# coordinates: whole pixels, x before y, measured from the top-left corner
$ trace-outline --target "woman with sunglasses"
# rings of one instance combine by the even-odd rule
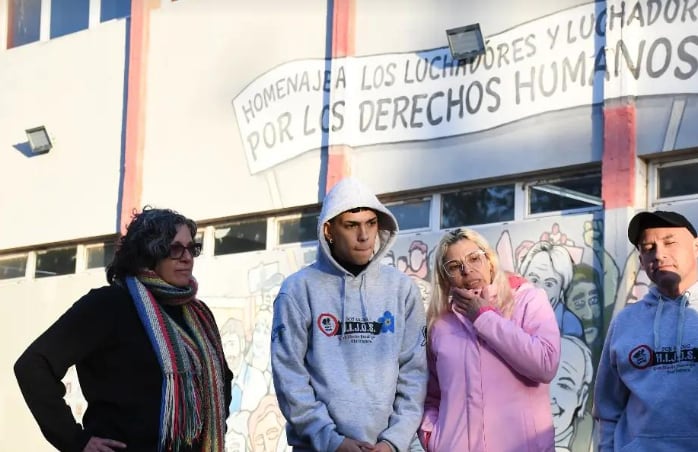
[[[424,415],[419,434],[423,445],[428,452],[443,451],[526,451],[545,452],[554,450],[554,432],[548,384],[555,377],[560,355],[560,335],[554,313],[544,291],[536,288],[519,276],[507,274],[500,269],[497,255],[481,235],[469,229],[457,229],[444,235],[436,247],[432,296],[428,311],[428,364],[430,373]]]
[[[146,208],[141,213],[135,213],[107,271],[108,286],[92,290],[80,299],[27,348],[15,365],[15,372],[25,400],[47,440],[60,451],[109,451],[151,452],[160,450],[222,452],[232,375],[225,361],[218,329],[208,307],[196,298],[197,284],[192,274],[194,259],[201,253],[201,244],[194,243],[197,227],[193,221],[171,210]],[[81,388],[88,405],[80,425],[76,422],[64,400],[65,388],[61,380],[71,365],[76,367]]]

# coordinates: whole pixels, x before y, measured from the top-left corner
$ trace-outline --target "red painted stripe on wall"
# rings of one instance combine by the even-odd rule
[[[10,0],[7,3],[7,14],[6,19],[7,23],[6,44],[7,49],[13,47],[14,41],[14,33],[15,35],[14,26],[14,2]]]
[[[121,232],[125,233],[125,227],[130,221],[133,210],[141,210],[143,152],[145,129],[145,110],[147,67],[147,57],[149,45],[149,31],[150,14],[152,10],[158,8],[160,4],[159,0],[132,1],[131,8],[130,47],[126,123],[125,155],[124,162],[124,178],[120,218]]]
[[[334,0],[333,22],[332,33],[332,58],[341,58],[347,56],[353,56],[355,52],[355,0]],[[349,155],[349,147],[345,145],[330,145],[328,151],[326,191],[328,191],[340,180],[350,174]]]
[[[636,160],[636,112],[634,104],[617,106],[605,107],[604,112],[604,148],[602,160],[602,197],[606,210],[622,207],[630,207],[635,205]]]
[[[355,0],[335,0],[333,26],[332,54],[334,58],[354,55],[355,11]]]

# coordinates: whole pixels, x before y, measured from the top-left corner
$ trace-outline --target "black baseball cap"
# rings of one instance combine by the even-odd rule
[[[628,238],[631,243],[637,247],[639,241],[643,231],[649,228],[669,227],[686,228],[694,237],[698,236],[695,228],[684,216],[678,213],[670,211],[655,211],[653,212],[641,212],[636,214],[631,220],[628,227]]]

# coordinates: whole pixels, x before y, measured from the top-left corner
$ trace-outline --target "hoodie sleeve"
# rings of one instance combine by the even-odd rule
[[[280,410],[293,430],[311,444],[315,450],[330,451],[336,450],[344,439],[337,431],[325,404],[317,400],[310,382],[310,375],[304,363],[309,341],[308,337],[312,322],[309,310],[302,309],[296,301],[284,292],[280,292],[274,303],[273,324],[271,348],[271,356],[273,380]]]
[[[521,325],[506,319],[494,311],[485,312],[478,317],[473,324],[479,336],[494,350],[518,373],[534,381],[542,383],[548,383],[554,378],[559,364],[561,343],[560,334],[555,315],[544,291],[532,288],[516,291],[515,297],[516,309],[524,309]]]
[[[399,372],[392,414],[389,419],[389,426],[379,435],[378,440],[386,440],[395,446],[400,451],[408,451],[409,445],[418,429],[422,420],[428,375],[426,359],[426,323],[424,309],[418,289],[410,280],[411,287],[405,302],[405,333],[403,337],[401,351],[398,358]]]
[[[615,354],[612,347],[617,318],[612,321],[608,331],[598,367],[594,396],[593,417],[598,421],[599,433],[599,452],[612,452],[614,448],[614,435],[617,424],[626,407],[629,395],[629,391],[621,379],[616,364]]]
[[[77,363],[101,347],[106,339],[113,331],[113,313],[110,308],[113,304],[101,299],[100,292],[93,291],[79,300],[29,346],[15,363],[14,370],[19,386],[26,402],[46,439],[55,447],[62,451],[81,451],[88,440],[90,435],[75,421],[70,408],[64,401],[65,387],[61,380],[65,375],[69,367]]]

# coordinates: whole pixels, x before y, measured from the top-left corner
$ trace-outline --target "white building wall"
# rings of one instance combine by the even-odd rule
[[[124,95],[125,20],[107,22],[97,28],[0,52],[0,84],[3,88],[0,100],[0,250],[114,233],[117,231],[123,101]],[[46,126],[54,147],[46,154],[29,157],[13,146],[27,142],[24,130],[41,125]]]
[[[244,149],[244,137],[232,100],[257,80],[287,63],[301,60],[313,65],[326,56],[327,2],[319,0],[277,1],[164,0],[150,15],[144,101],[142,204],[174,208],[198,221],[316,204],[325,174],[317,147],[260,171],[252,172]],[[117,20],[61,38],[0,52],[0,211],[0,251],[117,232],[124,98],[125,20]],[[361,145],[347,151],[353,172],[382,194],[419,189],[600,162],[603,149],[600,108],[583,105],[572,109],[550,112],[465,136]],[[514,5],[504,0],[476,4],[454,0],[431,2],[355,1],[354,59],[427,50],[446,46],[445,29],[479,21],[486,36],[502,33],[577,5],[573,0],[547,0]],[[23,349],[81,295],[105,282],[102,268],[76,274],[42,279],[0,281],[0,314],[7,324],[0,334],[0,404],[0,450],[51,451],[22,400],[10,368]],[[207,254],[197,260],[195,273],[199,279],[202,297],[213,309],[221,328],[230,319],[243,322],[245,343],[267,351],[263,319],[278,287],[278,276],[287,276],[307,263],[313,249],[296,245],[257,252],[222,256]],[[531,220],[484,226],[481,230],[507,258],[507,269],[515,270],[526,247],[539,240],[557,240],[571,251],[575,263],[615,269],[611,282],[636,283],[630,264],[638,259],[609,251],[612,244],[599,244],[601,211],[594,214],[541,216]],[[47,125],[55,146],[47,155],[28,158],[11,146],[25,141],[24,129],[40,124]],[[414,265],[412,244],[425,244],[431,253],[440,235],[435,224],[432,231],[401,235],[394,249],[395,265]],[[647,113],[641,134],[663,136],[666,126]],[[587,412],[576,450],[588,450],[591,418]],[[676,142],[695,147],[697,135],[680,130]],[[625,292],[607,298],[605,308],[625,304]],[[246,433],[245,416],[231,416],[231,432],[241,426]],[[696,102],[691,96],[685,110],[695,118]],[[673,205],[695,217],[695,206]],[[690,29],[696,24],[677,24],[676,30]],[[430,289],[419,275],[421,289]]]
[[[240,0],[228,2],[205,0],[197,2],[177,2],[152,13],[147,83],[145,146],[143,165],[143,203],[175,208],[194,218],[207,219],[316,203],[320,164],[319,151],[313,152],[264,173],[250,174],[237,125],[232,100],[249,83],[281,62],[304,58],[324,58],[325,44],[326,2],[319,0],[285,2]]]

